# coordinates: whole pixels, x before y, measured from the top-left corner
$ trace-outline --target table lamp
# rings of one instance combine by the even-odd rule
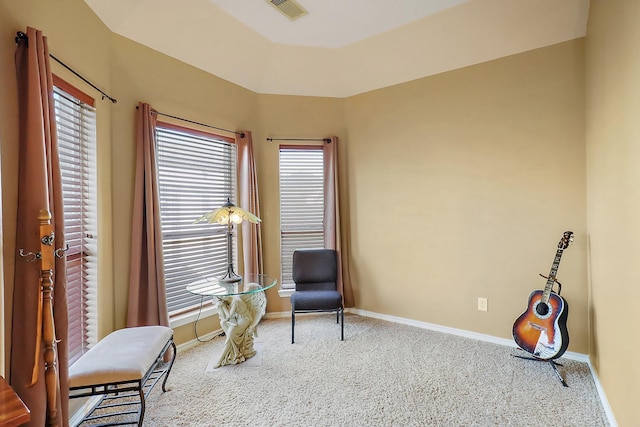
[[[233,224],[239,224],[246,220],[252,223],[257,223],[261,221],[258,217],[236,206],[227,197],[227,202],[221,207],[206,213],[194,222],[202,222],[215,223],[223,225],[227,225],[227,272],[219,281],[229,283],[233,283],[241,281],[243,277],[235,273],[233,268],[232,249],[232,230]]]

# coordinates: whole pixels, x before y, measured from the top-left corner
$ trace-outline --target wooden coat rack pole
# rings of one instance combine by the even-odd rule
[[[54,285],[53,278],[55,262],[54,245],[54,231],[51,222],[51,213],[47,210],[41,210],[38,218],[40,225],[41,257],[41,281],[42,301],[41,312],[38,316],[42,321],[42,339],[44,347],[45,379],[47,402],[47,426],[59,426],[59,417],[57,409],[57,404],[60,393],[60,387],[57,369],[57,343],[55,335],[55,329],[53,303],[53,295]]]

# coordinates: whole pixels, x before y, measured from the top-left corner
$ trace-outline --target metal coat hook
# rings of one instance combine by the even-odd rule
[[[54,251],[55,256],[59,258],[61,258],[63,257],[65,252],[69,249],[69,244],[67,243],[64,248],[59,248]]]
[[[30,257],[34,257],[30,259],[25,259],[26,262],[34,262],[41,259],[42,257],[42,253],[40,252],[35,252],[37,253],[32,252],[24,253],[24,249],[20,248],[22,249],[19,249],[19,255],[24,258]]]
[[[46,235],[41,238],[42,245],[43,244],[47,246],[52,246],[55,238],[55,236],[53,232],[52,232],[48,235]]]

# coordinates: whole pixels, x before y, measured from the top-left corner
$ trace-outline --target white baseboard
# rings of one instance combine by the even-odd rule
[[[608,400],[600,382],[599,378],[590,360],[587,362],[590,369],[601,403],[606,414],[611,427],[617,427],[618,425],[616,421],[612,410],[609,404]]]
[[[426,322],[392,316],[356,309],[349,309],[349,312],[367,317],[375,318],[392,322],[421,328],[459,336],[510,347],[517,348],[514,340],[497,337],[490,335],[440,325]],[[565,352],[563,357],[572,360],[588,363],[589,359],[588,355],[575,352]]]
[[[176,346],[177,352],[184,351],[193,347],[194,347],[204,341],[208,341],[223,333],[223,329],[218,329],[211,332],[205,334],[201,336],[199,336],[200,340],[195,338],[191,340]]]
[[[478,340],[495,344],[516,348],[518,347],[513,340],[497,337],[490,335],[420,321],[377,313],[359,309],[352,308],[348,308],[344,311],[362,316],[368,317],[425,329]],[[587,354],[572,352],[565,352],[562,357],[571,360],[587,363],[590,369],[603,408],[612,427],[617,427],[617,423],[600,382],[596,373]],[[291,316],[291,312],[273,312],[265,314],[264,318],[282,318]]]
[[[485,334],[419,321],[357,309],[349,308],[344,311],[363,316],[440,332],[474,339],[515,348],[517,347],[512,340],[497,337]],[[588,355],[574,352],[566,352],[563,356],[569,359],[587,363],[589,367],[602,405],[611,427],[617,427],[617,423],[600,382],[598,376],[593,367]],[[93,407],[97,403],[93,400],[89,399],[80,408],[75,411],[69,421],[70,427],[76,427],[82,419]],[[177,346],[178,352],[184,351],[201,343],[197,339],[193,339]],[[263,317],[267,319],[282,318],[287,318],[291,316],[291,312],[270,312]],[[199,337],[203,340],[209,340],[222,333],[221,328]],[[92,399],[99,399],[101,396],[96,396]],[[306,315],[304,312],[300,315]],[[313,315],[312,312],[307,315]]]

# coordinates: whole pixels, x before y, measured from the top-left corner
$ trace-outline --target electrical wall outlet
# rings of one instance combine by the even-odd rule
[[[478,310],[481,311],[488,311],[488,299],[483,297],[478,297]]]

